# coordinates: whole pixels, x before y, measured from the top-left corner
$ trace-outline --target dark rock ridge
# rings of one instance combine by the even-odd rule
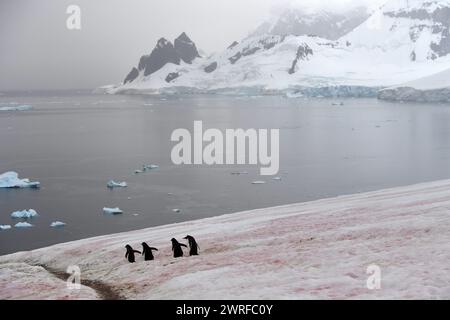
[[[235,47],[235,46],[239,44],[237,41],[235,41],[226,49],[231,49]]]
[[[134,81],[138,76],[139,74],[139,72],[137,68],[133,67],[132,69],[126,77],[123,83],[126,84],[126,83]]]
[[[175,50],[180,58],[186,63],[191,64],[194,59],[200,57],[200,56],[196,47],[195,43],[191,41],[191,39],[184,32],[177,38],[176,38],[174,42],[174,46]]]
[[[299,60],[306,60],[311,55],[313,55],[313,51],[306,43],[302,43],[299,47],[296,54],[296,57],[292,63],[292,65],[288,72],[290,74],[294,74],[296,70],[296,66],[297,66]]]
[[[133,66],[133,68],[124,80],[124,84],[126,83],[133,82],[142,71],[145,77],[146,76],[150,75],[159,70],[167,64],[170,63],[177,65],[179,65],[181,61],[191,64],[193,60],[194,60],[200,56],[194,42],[183,32],[179,37],[175,39],[174,44],[164,38],[159,39],[155,47],[149,55],[145,55],[141,57],[137,68]],[[167,78],[171,79],[170,81],[174,80],[173,76],[168,75]]]

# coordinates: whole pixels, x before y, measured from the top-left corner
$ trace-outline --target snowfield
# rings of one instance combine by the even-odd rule
[[[223,216],[70,242],[28,252],[21,252],[0,257],[0,299],[249,299],[450,299],[450,180],[384,190],[239,213]],[[170,239],[174,237],[180,240],[187,234],[194,235],[200,246],[200,256],[175,259],[171,257]],[[155,255],[156,260],[146,262],[138,255],[136,263],[130,265],[125,258],[125,245],[129,244],[140,251],[143,240],[160,250]],[[65,271],[71,265],[77,265],[81,269],[82,290],[66,289]],[[381,267],[381,290],[369,290],[366,285],[369,275],[365,272],[371,264]]]

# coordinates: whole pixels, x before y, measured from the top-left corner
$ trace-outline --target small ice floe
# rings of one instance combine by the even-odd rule
[[[50,225],[50,227],[56,228],[63,227],[67,224],[66,223],[58,221],[54,221],[56,222],[52,222]]]
[[[109,214],[122,214],[123,212],[122,210],[117,207],[115,208],[110,208],[104,207],[103,210],[104,213]]]
[[[180,213],[181,211],[181,209],[176,208],[171,210],[175,213]]]
[[[282,178],[277,176],[277,177],[272,178],[272,180],[277,181],[281,181],[282,179]]]
[[[27,111],[32,109],[32,106],[30,105],[16,105],[14,106],[0,106],[0,111]]]
[[[40,187],[40,183],[31,181],[28,179],[21,179],[18,177],[18,173],[11,171],[10,172],[6,172],[0,175],[0,188],[38,188]]]
[[[110,180],[109,182],[108,180],[107,187],[110,188],[123,187],[127,187],[127,183],[125,182],[117,182],[113,180]]]
[[[8,230],[11,229],[11,225],[0,225],[0,231]]]
[[[252,184],[255,185],[261,185],[267,183],[264,181],[253,181]]]
[[[243,171],[239,172],[231,172],[231,175],[246,175],[250,174],[246,171]]]
[[[33,225],[27,222],[20,222],[16,223],[14,227],[19,228],[28,228],[33,227]]]
[[[147,106],[153,106],[153,104],[151,103],[145,103],[142,105]]]
[[[141,170],[136,170],[135,169],[134,174],[139,174],[144,172]]]
[[[14,218],[19,218],[26,219],[35,217],[38,215],[36,211],[33,209],[27,209],[29,210],[16,211],[12,213],[11,212],[11,217]]]
[[[169,196],[172,196],[174,194],[170,192],[166,194]]]
[[[333,106],[342,106],[345,104],[342,102],[337,103],[339,102],[337,102],[332,103]]]
[[[143,165],[143,171],[147,171],[152,170],[159,168],[159,166],[158,165],[150,164],[148,165]]]

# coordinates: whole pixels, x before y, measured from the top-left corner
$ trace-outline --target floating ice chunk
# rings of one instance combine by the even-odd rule
[[[38,215],[36,211],[32,209],[27,210],[17,211],[16,211],[11,214],[11,217],[14,218],[23,218],[27,219],[28,218],[32,218]]]
[[[175,213],[180,213],[181,211],[181,209],[175,208],[177,209],[173,209],[171,210]]]
[[[157,165],[151,164],[149,165],[143,165],[143,171],[151,170],[159,168],[159,166]]]
[[[267,182],[263,181],[253,181],[252,184],[257,185],[265,184]]]
[[[104,213],[109,214],[122,214],[123,212],[122,210],[117,207],[115,208],[110,208],[104,207],[103,210]]]
[[[58,221],[54,221],[56,222],[52,222],[50,225],[50,227],[55,227],[53,228],[62,227],[66,225],[66,223]]]
[[[32,106],[30,105],[17,105],[15,106],[0,106],[0,111],[27,111],[32,109]]]
[[[11,225],[0,225],[0,230],[2,231],[6,230],[11,229]]]
[[[107,186],[108,188],[123,187],[127,187],[127,183],[125,182],[117,182],[113,180],[109,180],[111,181],[108,181]]]
[[[283,180],[282,179],[281,177],[275,177],[273,178],[272,179],[272,180],[279,181]]]
[[[0,175],[0,188],[39,188],[41,183],[37,182],[33,182],[28,179],[19,179],[18,174],[18,173],[11,171],[10,172],[6,172]]]
[[[15,227],[18,228],[28,228],[33,227],[33,225],[27,222],[19,222],[15,224]]]

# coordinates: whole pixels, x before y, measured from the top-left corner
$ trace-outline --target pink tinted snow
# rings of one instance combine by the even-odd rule
[[[0,257],[0,267],[8,263],[42,264],[58,270],[65,270],[68,265],[79,265],[83,278],[103,282],[124,298],[137,299],[381,299],[396,299],[405,298],[446,299],[450,297],[450,180],[410,186],[246,212],[82,240],[23,253]],[[175,259],[171,257],[170,239],[174,237],[181,241],[186,234],[194,235],[200,244],[200,256]],[[124,245],[129,244],[139,251],[142,240],[158,248],[155,261],[145,262],[139,255],[135,264],[129,264],[124,257]],[[17,278],[12,282],[0,281],[0,297],[20,298],[25,295],[27,281]],[[375,264],[381,268],[381,290],[367,289],[367,267]],[[54,298],[62,298],[60,290],[48,286],[44,293]],[[31,285],[28,289],[38,296],[43,293]],[[63,296],[68,299],[77,296]]]

